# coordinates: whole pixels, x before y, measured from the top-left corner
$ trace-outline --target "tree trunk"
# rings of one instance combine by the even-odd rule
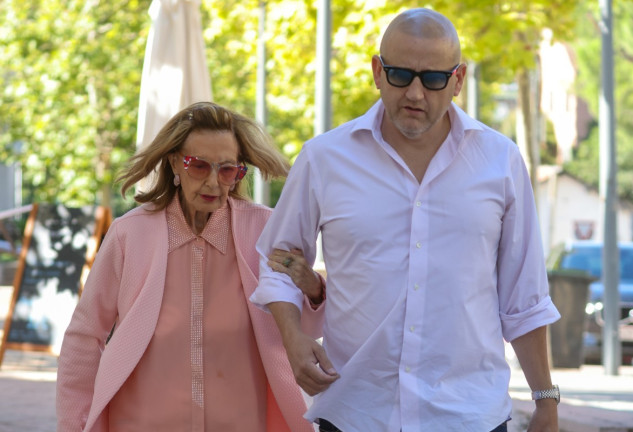
[[[540,164],[540,156],[537,114],[538,108],[536,83],[531,78],[531,70],[524,68],[517,73],[518,93],[517,134],[517,143],[521,150],[526,161],[536,202],[538,209],[538,168]]]

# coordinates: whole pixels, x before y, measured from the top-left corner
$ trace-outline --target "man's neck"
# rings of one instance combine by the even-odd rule
[[[397,152],[407,165],[420,184],[432,159],[450,132],[451,123],[448,112],[440,121],[427,131],[414,138],[409,138],[405,136],[384,118],[381,130],[384,140]]]

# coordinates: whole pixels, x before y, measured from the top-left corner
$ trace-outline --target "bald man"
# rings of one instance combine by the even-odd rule
[[[405,11],[392,21],[383,35],[379,53],[370,61],[380,98],[364,115],[307,142],[293,166],[280,199],[257,245],[260,256],[260,284],[250,300],[274,315],[298,384],[315,398],[305,417],[319,424],[320,431],[368,432],[505,431],[512,414],[508,392],[510,369],[505,359],[504,340],[511,341],[536,400],[529,432],[557,431],[558,388],[551,383],[547,357],[546,326],[560,317],[549,296],[547,277],[530,179],[515,143],[464,113],[452,100],[461,92],[466,73],[457,32],[449,19],[431,10],[422,8]],[[303,294],[291,281],[297,269],[287,260],[278,259],[275,250],[301,249],[309,263],[315,260],[318,233],[322,235],[327,280],[323,346],[306,336],[299,326]]]

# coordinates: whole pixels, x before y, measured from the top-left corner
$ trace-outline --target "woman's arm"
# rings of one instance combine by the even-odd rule
[[[291,277],[293,282],[308,298],[313,309],[315,309],[325,301],[325,281],[322,276],[312,269],[312,267],[305,259],[301,250],[297,249],[293,249],[289,251],[278,249],[274,249],[272,253],[268,256],[269,259],[268,264],[274,271],[286,274]]]
[[[105,343],[116,319],[116,299],[118,294],[120,269],[122,264],[122,256],[116,236],[116,225],[112,225],[102,244],[88,277],[83,292],[64,337],[58,363],[56,407],[58,427],[58,431],[81,431],[85,424],[92,403],[95,380],[102,352],[105,348]]]

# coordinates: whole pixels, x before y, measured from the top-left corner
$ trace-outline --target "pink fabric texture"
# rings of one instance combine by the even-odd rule
[[[153,337],[135,369],[109,403],[109,428],[111,432],[133,432],[147,430],[154,432],[193,431],[248,431],[259,432],[266,421],[267,380],[254,335],[238,267],[235,247],[230,232],[230,207],[226,205],[214,211],[200,235],[196,236],[187,223],[178,200],[173,200],[166,210],[169,234],[168,266],[161,310]]]
[[[114,221],[107,234],[88,278],[84,292],[66,332],[59,360],[57,388],[57,406],[58,432],[88,431],[93,432],[108,431],[108,404],[139,362],[154,333],[162,303],[168,250],[168,233],[165,211],[150,212],[147,206],[141,206]],[[254,334],[268,382],[267,427],[261,431],[274,432],[312,432],[314,427],[302,417],[306,410],[304,398],[294,379],[278,330],[272,317],[251,303],[247,303]],[[249,202],[230,199],[231,219],[238,266],[245,297],[249,298],[257,285],[259,258],[254,246],[270,213],[270,209]],[[304,309],[304,324],[313,336],[318,336],[322,323],[323,308],[313,312],[309,307]],[[115,320],[117,325],[113,336],[106,347],[105,342]]]

